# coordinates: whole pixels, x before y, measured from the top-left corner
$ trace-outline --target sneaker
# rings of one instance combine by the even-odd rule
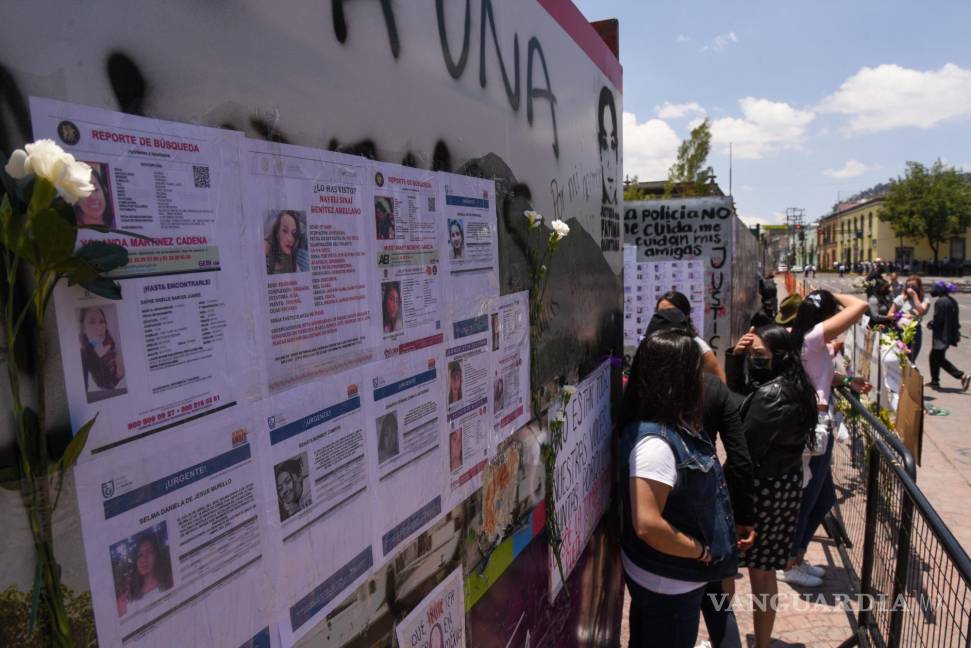
[[[812,576],[822,579],[826,573],[826,569],[821,566],[809,564],[804,562],[798,565],[794,568]]]
[[[961,380],[962,391],[967,391],[971,385],[971,375],[964,375]]]
[[[941,387],[939,382],[931,381],[926,384],[926,386],[936,391],[941,389],[939,388]]]
[[[821,586],[823,582],[821,578],[809,574],[803,571],[794,568],[787,571],[777,570],[777,579],[792,585],[804,587],[817,587]]]

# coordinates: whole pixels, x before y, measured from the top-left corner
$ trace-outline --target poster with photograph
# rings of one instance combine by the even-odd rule
[[[243,206],[251,285],[262,287],[258,298],[257,337],[264,352],[268,391],[274,393],[293,385],[369,361],[373,350],[371,315],[368,291],[367,241],[371,230],[365,217],[365,168],[363,159],[316,149],[247,139],[243,144],[242,163],[246,179]]]
[[[439,174],[431,171],[382,163],[371,163],[368,168],[370,195],[367,206],[372,270],[375,278],[370,286],[372,312],[376,314],[373,325],[379,343],[380,357],[387,359],[424,349],[444,341],[445,312],[442,286],[446,268],[443,262],[441,242],[446,225],[443,220]]]
[[[611,486],[611,432],[612,428],[610,407],[611,377],[610,361],[605,361],[576,386],[576,392],[565,406],[557,399],[549,412],[551,419],[561,413],[565,416],[564,443],[557,456],[554,472],[557,514],[563,536],[560,551],[564,573],[561,581],[555,554],[550,550],[548,559],[550,578],[550,602],[554,601],[572,572],[609,503]]]
[[[498,263],[498,239],[494,181],[448,173],[439,173],[444,192],[444,251],[441,255],[447,260],[448,276],[446,293],[449,311],[453,322],[492,312],[494,301],[499,296]]]
[[[687,299],[692,325],[699,333],[705,331],[704,264],[702,260],[672,261],[635,261],[636,247],[628,244],[625,248],[625,345],[632,354],[645,335],[659,300],[670,292],[681,293]]]
[[[265,518],[268,573],[275,593],[281,637],[285,646],[292,645],[320,621],[370,574],[373,563],[365,418],[360,391],[363,385],[360,370],[354,369],[307,383],[267,399],[260,408],[265,414],[259,439],[260,475],[266,497]]]
[[[446,486],[444,435],[446,420],[446,375],[443,346],[408,354],[391,363],[371,363],[365,371],[365,405],[372,503],[372,526],[374,539],[375,567],[379,566],[435,522],[445,511],[443,497]]]
[[[75,430],[98,414],[82,459],[147,435],[232,406],[249,388],[246,373],[234,370],[255,356],[241,313],[241,286],[238,256],[239,193],[237,156],[240,133],[133,116],[32,97],[30,104],[34,136],[52,138],[78,159],[91,163],[94,193],[74,206],[78,224],[121,228],[148,238],[83,229],[78,236],[79,245],[98,240],[120,244],[129,251],[129,264],[111,274],[121,285],[123,300],[109,301],[62,281],[55,290],[54,301],[71,422]]]
[[[263,561],[260,491],[248,427],[228,413],[219,413],[199,423],[182,426],[167,436],[155,435],[140,442],[137,453],[124,451],[98,456],[76,467],[77,495],[99,644],[114,646],[212,645],[236,648],[268,626],[269,607]]]
[[[448,448],[446,469],[449,476],[446,497],[446,510],[450,510],[481,486],[481,475],[493,450],[492,414],[493,410],[493,382],[491,378],[492,343],[491,318],[488,312],[453,323],[445,353],[447,374],[446,397]]]
[[[493,430],[493,447],[497,447],[500,443],[530,420],[531,412],[529,305],[528,290],[503,296],[497,302],[497,308],[490,318],[492,346]]]
[[[452,572],[427,595],[395,628],[399,648],[464,648],[467,644],[465,621],[464,585],[461,567]]]

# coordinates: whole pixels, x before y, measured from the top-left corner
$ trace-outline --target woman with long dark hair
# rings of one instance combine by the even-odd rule
[[[104,309],[99,307],[86,307],[79,310],[81,360],[86,392],[118,390],[125,377],[125,368],[115,342],[110,332]]]
[[[817,422],[817,398],[815,389],[804,370],[790,334],[780,326],[771,323],[741,337],[731,356],[737,361],[744,359],[745,371],[731,372],[734,377],[748,376],[734,385],[737,391],[750,392],[740,410],[750,456],[754,466],[756,502],[755,543],[740,555],[739,566],[748,566],[753,593],[758,603],[753,610],[757,648],[768,648],[776,614],[771,605],[760,604],[777,594],[776,570],[786,567],[798,519],[802,490],[802,457],[804,448],[814,446],[814,429]]]
[[[714,352],[700,335],[691,322],[691,307],[690,302],[684,294],[677,291],[670,291],[665,293],[656,301],[655,311],[674,308],[682,312],[687,319],[693,337],[701,350],[704,370],[718,377],[723,383],[727,382],[726,375]]]
[[[819,417],[815,433],[815,450],[803,455],[804,485],[798,523],[790,556],[789,569],[780,575],[786,582],[808,587],[822,585],[823,568],[803,563],[803,558],[813,534],[835,502],[836,497],[830,468],[833,436],[831,391],[834,384],[844,385],[859,393],[865,393],[871,386],[861,378],[837,374],[833,363],[832,346],[842,334],[857,322],[867,310],[868,303],[854,296],[818,290],[808,294],[800,306],[791,328],[794,348],[799,350],[802,364],[816,392]]]
[[[126,614],[129,603],[138,601],[152,593],[166,591],[172,588],[173,582],[171,566],[168,550],[163,548],[156,532],[149,528],[137,535],[134,545],[135,549],[133,565],[129,578],[127,592],[123,592],[118,601],[118,610],[119,616]]]
[[[269,237],[264,241],[267,275],[298,272],[299,268],[297,258],[297,253],[302,234],[299,220],[294,212],[288,211],[281,211],[277,215]]]
[[[911,364],[915,364],[922,345],[922,329],[920,324],[923,318],[928,312],[930,308],[930,301],[924,296],[921,278],[916,275],[912,275],[907,278],[903,291],[895,297],[888,313],[888,317],[899,317],[899,327],[903,326],[917,321],[915,334],[908,357]]]
[[[622,561],[631,598],[630,615],[630,647],[692,648],[696,642],[702,599],[706,584],[735,574],[737,566],[736,535],[728,491],[712,444],[702,431],[702,362],[700,349],[689,334],[673,330],[654,333],[643,340],[635,355],[622,406],[623,435],[619,462],[622,506]]]

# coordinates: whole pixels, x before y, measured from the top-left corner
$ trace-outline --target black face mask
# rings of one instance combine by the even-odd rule
[[[752,381],[759,383],[763,383],[767,382],[775,377],[772,365],[771,358],[761,357],[763,356],[748,355],[746,359],[746,366],[747,372]]]

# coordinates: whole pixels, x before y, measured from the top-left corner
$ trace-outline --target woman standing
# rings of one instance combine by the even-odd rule
[[[866,302],[854,296],[818,290],[808,294],[800,306],[791,328],[794,349],[799,349],[803,367],[816,392],[819,417],[815,433],[814,451],[803,454],[804,484],[798,522],[790,555],[789,570],[780,575],[786,582],[813,588],[822,584],[823,569],[803,563],[803,558],[813,534],[836,501],[836,496],[831,471],[832,438],[831,391],[834,383],[845,385],[862,394],[871,388],[863,379],[839,375],[835,372],[831,350],[838,337],[856,323],[869,308]]]
[[[771,324],[742,336],[731,355],[738,360],[744,359],[748,382],[734,385],[737,391],[750,392],[740,411],[755,475],[755,544],[740,555],[739,566],[748,566],[753,594],[756,602],[753,612],[757,647],[768,648],[776,613],[769,603],[771,597],[778,594],[776,572],[787,564],[798,517],[802,492],[802,457],[804,448],[814,446],[813,431],[817,421],[816,392],[803,368],[789,333],[780,326]],[[741,376],[744,372],[736,371],[732,375]]]
[[[712,444],[702,432],[702,362],[700,349],[691,336],[679,331],[661,331],[646,338],[637,350],[624,396],[622,414],[624,429],[621,445],[622,559],[630,596],[630,647],[693,648],[697,637],[702,598],[706,584],[735,574],[737,566],[734,522],[726,484]]]
[[[899,326],[902,327],[912,322],[917,322],[915,337],[911,345],[911,350],[907,357],[914,366],[922,344],[922,330],[920,326],[920,322],[929,309],[930,305],[929,300],[924,297],[921,278],[915,275],[907,278],[904,291],[895,298],[887,316],[892,318],[900,314]]]
[[[931,295],[938,298],[934,305],[933,319],[928,325],[932,330],[933,345],[929,360],[931,377],[930,387],[936,390],[940,389],[940,372],[942,368],[953,377],[961,381],[962,390],[966,392],[971,384],[971,377],[954,366],[946,357],[946,352],[950,346],[956,346],[960,341],[959,305],[950,295],[951,287],[943,281],[936,281],[931,288]]]

